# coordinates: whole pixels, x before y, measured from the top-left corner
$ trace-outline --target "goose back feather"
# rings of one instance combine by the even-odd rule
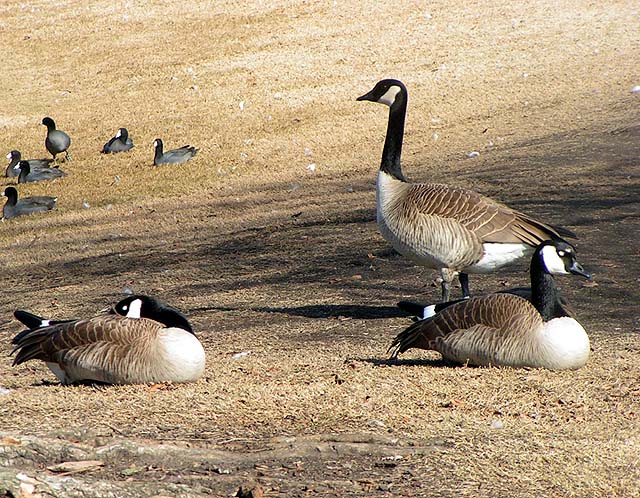
[[[130,318],[114,312],[82,320],[54,322],[43,327],[25,330],[16,335],[13,340],[16,365],[35,359],[44,361],[64,385],[85,380],[114,384],[156,383],[169,381],[178,383],[196,381],[204,371],[205,352],[201,344],[192,332],[176,326],[167,326],[163,323],[149,318]],[[30,323],[37,325],[36,316]]]

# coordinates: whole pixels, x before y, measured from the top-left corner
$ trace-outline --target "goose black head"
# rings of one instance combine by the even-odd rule
[[[576,259],[575,249],[569,243],[559,240],[550,240],[544,242],[538,246],[536,252],[546,272],[550,274],[560,275],[565,274],[575,274],[590,279],[591,275],[585,271],[581,264]]]
[[[192,333],[194,332],[187,318],[178,310],[152,297],[143,295],[132,295],[118,302],[110,311],[111,314],[116,314],[134,319],[145,318],[153,320],[162,323],[167,327],[177,327]]]
[[[356,99],[358,101],[369,101],[381,103],[393,108],[395,103],[406,102],[407,96],[406,86],[401,81],[394,79],[385,79],[378,82],[372,90]]]

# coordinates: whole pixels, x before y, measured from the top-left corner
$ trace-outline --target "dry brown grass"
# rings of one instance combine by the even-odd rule
[[[632,1],[604,5],[568,2],[487,3],[483,2],[313,3],[296,1],[236,3],[91,1],[29,2],[4,1],[0,7],[0,41],[6,53],[0,79],[0,149],[19,148],[27,157],[45,157],[43,116],[49,115],[72,136],[73,161],[63,166],[70,176],[54,183],[19,186],[21,195],[49,193],[61,198],[54,213],[4,222],[0,236],[4,265],[0,354],[10,353],[9,340],[20,328],[10,317],[16,306],[57,317],[86,316],[117,300],[124,288],[156,295],[188,312],[209,354],[205,378],[196,384],[152,391],[147,387],[60,387],[42,364],[11,368],[9,358],[0,363],[0,385],[12,391],[0,398],[2,432],[18,437],[30,435],[98,448],[124,439],[146,445],[170,442],[210,461],[234,461],[230,476],[197,470],[188,458],[153,457],[120,494],[229,495],[241,483],[257,478],[270,496],[345,495],[464,496],[632,496],[640,494],[638,284],[638,96],[630,93],[639,61],[638,10]],[[437,355],[410,351],[397,364],[386,361],[386,347],[408,321],[392,308],[399,298],[437,299],[432,271],[416,268],[390,252],[374,227],[374,179],[387,118],[384,108],[353,100],[386,75],[404,79],[411,93],[404,158],[407,176],[468,186],[579,233],[580,260],[595,273],[598,287],[582,287],[568,278],[559,281],[592,337],[593,359],[579,372],[458,368],[442,365]],[[170,147],[189,143],[202,149],[193,161],[180,167],[152,168],[152,140],[158,136]],[[122,470],[144,458],[119,456],[79,482],[125,484]],[[472,291],[479,293],[527,282],[524,266],[498,275],[472,278]],[[127,126],[137,146],[130,154],[103,156],[97,152],[119,126]],[[10,468],[46,478],[41,468],[74,453],[57,449],[51,455],[15,460]],[[302,450],[303,442],[356,433],[354,446],[336,444],[327,453]],[[382,460],[385,450],[404,455],[400,461]],[[481,153],[477,160],[463,159],[471,149]],[[239,350],[252,352],[240,360],[231,359]],[[367,435],[385,438],[364,446]]]

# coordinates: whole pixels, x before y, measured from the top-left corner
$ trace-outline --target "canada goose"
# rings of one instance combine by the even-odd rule
[[[106,154],[107,153],[115,153],[128,151],[134,147],[132,140],[129,136],[127,128],[120,128],[116,133],[114,137],[110,139],[107,143],[105,143],[101,152]]]
[[[442,277],[442,301],[448,301],[452,278],[458,273],[464,297],[469,296],[468,273],[482,273],[494,271],[522,257],[529,256],[540,242],[551,239],[559,240],[563,237],[576,237],[571,231],[540,222],[505,205],[470,190],[433,183],[414,184],[406,181],[401,171],[401,153],[408,96],[404,83],[397,80],[386,79],[377,83],[371,91],[356,99],[382,103],[390,107],[386,136],[377,181],[377,222],[382,235],[398,252],[424,266],[440,270]]]
[[[16,150],[12,150],[6,157],[10,162],[6,169],[5,173],[6,177],[17,177],[19,174],[19,170],[16,170],[15,167],[21,160],[21,155],[20,151]],[[53,160],[51,159],[32,159],[27,161],[31,169],[31,170],[35,170],[49,168]]]
[[[433,316],[448,307],[452,305],[467,299],[465,298],[452,300],[450,301],[437,303],[432,305],[427,305],[409,301],[401,301],[396,304],[399,308],[409,314],[414,321],[425,319]],[[495,293],[505,293],[517,295],[529,301],[532,299],[532,289],[529,287],[517,287],[498,291]],[[563,307],[564,311],[567,316],[574,317],[575,313],[567,301],[563,296],[559,296],[559,305]]]
[[[163,143],[161,139],[157,138],[154,142],[155,153],[154,158],[154,165],[183,163],[189,160],[197,154],[198,149],[189,145],[186,145],[179,148],[163,152]]]
[[[590,278],[576,259],[573,246],[561,241],[545,241],[535,250],[530,266],[532,301],[511,293],[496,293],[485,296],[466,299],[447,307],[432,317],[414,323],[395,338],[390,348],[393,357],[411,348],[418,348],[439,351],[445,359],[462,364],[545,368],[558,370],[579,368],[586,363],[590,350],[588,337],[582,325],[568,315],[559,298],[553,275],[574,274]]]
[[[39,359],[46,362],[48,366],[63,384],[91,381],[113,384],[126,384],[172,382],[179,383],[196,381],[203,374],[205,362],[205,352],[186,317],[176,309],[148,296],[132,295],[118,302],[109,313],[82,320],[54,322],[38,328],[37,316],[31,314],[32,320],[27,326],[37,326],[20,332],[12,341],[16,355],[13,364],[18,365],[32,359]],[[22,320],[22,312],[17,311],[15,316]]]
[[[68,134],[63,131],[56,129],[56,125],[52,118],[48,117],[44,117],[41,123],[47,127],[47,133],[45,141],[46,149],[52,154],[54,162],[55,162],[57,154],[65,152],[65,160],[70,160],[68,149],[71,143],[71,140]]]
[[[36,169],[32,170],[28,161],[21,161],[13,168],[19,172],[18,179],[18,183],[44,181],[48,181],[66,176],[65,172],[57,168],[52,168]]]
[[[4,189],[2,195],[8,198],[3,208],[3,219],[10,219],[18,216],[27,215],[52,210],[56,204],[57,198],[46,196],[35,196],[18,199],[18,195],[17,191],[14,187],[10,186]]]

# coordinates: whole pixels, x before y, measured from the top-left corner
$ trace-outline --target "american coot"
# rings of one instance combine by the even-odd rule
[[[15,167],[21,160],[21,152],[17,150],[13,150],[6,156],[10,161],[5,172],[6,177],[15,177],[19,175],[19,170],[15,169]],[[48,168],[53,161],[52,159],[32,159],[27,161],[32,171],[40,169]]]
[[[189,160],[197,154],[198,149],[189,145],[186,145],[177,149],[170,150],[163,153],[163,143],[161,139],[157,138],[154,142],[155,152],[154,161],[154,165],[183,163]]]
[[[64,321],[40,327],[35,319],[25,323],[29,328],[16,335],[12,341],[17,356],[12,364],[17,365],[32,359],[43,360],[63,384],[86,381],[91,381],[114,384],[128,384],[170,382],[180,383],[196,381],[203,374],[205,363],[205,352],[186,317],[176,309],[148,296],[132,295],[117,303],[109,313],[82,320]],[[18,320],[22,316],[16,313]]]
[[[104,144],[102,151],[102,153],[116,153],[121,152],[128,151],[134,147],[132,140],[129,136],[127,128],[120,128],[116,133],[114,137]]]
[[[586,363],[590,353],[589,339],[582,325],[567,314],[560,300],[553,276],[572,274],[590,278],[576,259],[573,247],[562,241],[543,241],[535,251],[530,265],[531,288],[531,301],[511,293],[497,293],[463,300],[446,308],[433,316],[416,322],[394,339],[390,349],[394,357],[411,348],[416,348],[439,351],[445,359],[458,363],[485,366],[500,366],[546,368],[556,370],[580,368]]]
[[[45,211],[52,210],[56,204],[57,198],[46,196],[36,196],[19,199],[17,191],[14,187],[9,186],[5,188],[2,194],[7,200],[3,208],[3,218],[8,219],[23,215],[27,215]]]
[[[29,163],[26,161],[20,161],[14,168],[19,172],[18,183],[32,182],[52,180],[66,176],[65,172],[59,169],[49,168],[34,170],[31,169]]]
[[[45,141],[46,148],[52,155],[55,162],[56,158],[56,155],[65,151],[65,160],[70,159],[68,149],[71,143],[70,137],[63,131],[56,129],[56,125],[52,118],[48,117],[44,117],[41,123],[47,127],[47,133]]]
[[[400,253],[417,263],[430,268],[439,269],[442,277],[442,301],[448,301],[452,278],[458,274],[464,296],[469,296],[468,273],[483,273],[496,271],[504,266],[521,258],[530,256],[542,241],[576,236],[570,230],[544,223],[470,190],[434,183],[408,183],[404,177],[401,168],[401,154],[408,98],[407,89],[399,80],[380,80],[371,91],[356,100],[382,103],[389,107],[388,124],[377,180],[377,222],[381,234]]]

